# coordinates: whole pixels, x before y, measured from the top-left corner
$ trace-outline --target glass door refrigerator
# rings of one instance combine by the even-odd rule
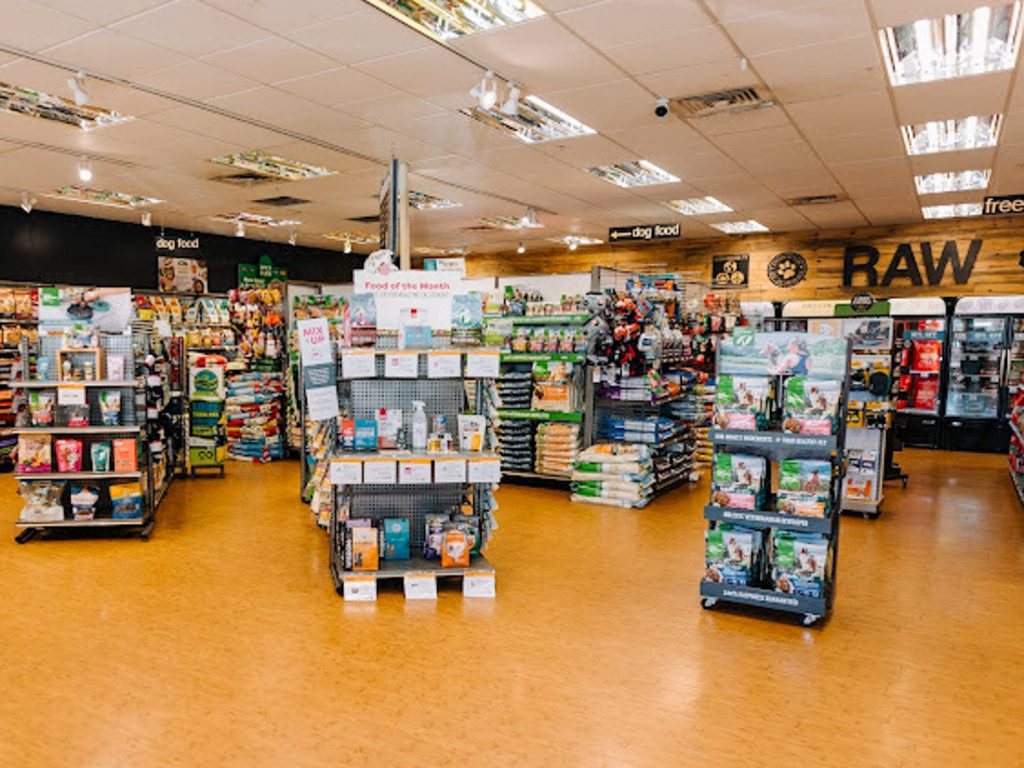
[[[1006,417],[1010,393],[1009,377],[1012,365],[1015,331],[1019,324],[1016,314],[1024,314],[1024,297],[968,297],[958,300],[951,323],[947,388],[946,417],[944,421],[944,444],[948,449],[1004,453],[1008,450],[1009,428]]]
[[[940,298],[891,299],[891,313],[894,323],[894,366],[896,402],[894,437],[898,444],[915,447],[940,448],[945,394],[944,370],[947,354],[948,321],[946,315],[946,303]]]

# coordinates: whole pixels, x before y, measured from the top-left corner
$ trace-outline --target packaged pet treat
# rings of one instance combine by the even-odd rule
[[[18,439],[18,459],[17,472],[22,473],[47,473],[52,471],[51,436],[47,434],[21,434]]]
[[[143,496],[141,486],[138,482],[133,483],[115,484],[110,485],[109,490],[112,507],[112,517],[116,519],[134,519],[142,517],[143,509]]]
[[[712,493],[711,500],[713,505],[747,509],[760,509],[764,501],[764,486],[767,464],[765,458],[743,454],[732,454],[719,451],[715,454],[712,478]]]
[[[94,519],[95,508],[100,496],[100,492],[97,487],[72,485],[70,492],[70,500],[72,508],[74,520],[79,521],[90,520]]]
[[[449,528],[443,532],[441,552],[441,567],[464,567],[469,565],[471,546],[469,539],[465,531],[455,528]]]
[[[118,381],[124,380],[125,374],[124,357],[116,355],[111,355],[106,358],[106,375],[109,380]]]
[[[107,441],[93,442],[90,447],[90,455],[92,472],[105,472],[110,471],[111,463],[111,443]]]
[[[19,485],[19,494],[25,503],[20,514],[20,520],[24,522],[56,522],[64,519],[64,509],[61,502],[61,498],[64,487],[63,483],[55,483],[47,481],[21,481]]]
[[[37,390],[33,390],[29,392],[29,407],[31,422],[33,426],[48,426],[54,424],[54,415],[55,393],[51,391]]]
[[[750,585],[756,581],[757,568],[763,543],[763,535],[760,531],[739,526],[723,524],[705,531],[706,549],[706,567],[704,579],[712,582],[733,585]]]
[[[60,438],[55,441],[55,448],[57,467],[58,472],[78,472],[82,471],[83,458],[83,446],[81,440],[70,438]]]
[[[379,567],[379,547],[377,530],[370,526],[350,528],[352,555],[352,571],[376,571]]]
[[[137,450],[135,438],[118,438],[113,441],[113,464],[115,472],[132,472],[137,471]]]
[[[804,517],[824,518],[829,514],[832,473],[832,465],[829,461],[790,458],[780,461],[780,469],[777,508],[779,512]]]
[[[377,317],[374,293],[354,293],[349,298],[349,311],[347,316],[349,329],[346,335],[350,337],[352,346],[372,346],[376,343],[377,335]]]
[[[382,558],[389,560],[408,560],[410,556],[410,537],[409,520],[405,518],[391,518],[383,520],[384,544]]]
[[[397,449],[401,446],[402,414],[402,409],[383,409],[378,410],[376,417],[377,433],[377,448],[382,449]]]
[[[714,415],[715,426],[726,429],[751,430],[766,429],[768,420],[767,413],[771,389],[769,380],[765,377],[739,376],[724,374],[718,377]]]
[[[449,519],[444,516],[428,516],[425,520],[425,525],[424,548],[423,554],[425,559],[439,559],[441,556],[445,526]]]
[[[480,293],[452,295],[452,311],[451,344],[456,345],[478,345],[482,342],[483,330],[483,301]]]
[[[119,424],[121,411],[121,393],[116,390],[101,390],[99,394],[99,402],[101,413],[101,418],[103,426],[115,426]]]
[[[67,419],[68,426],[77,427],[89,426],[89,405],[76,405],[74,406],[67,406],[65,411]]]
[[[837,412],[841,391],[841,383],[835,380],[815,379],[802,376],[792,376],[785,381],[785,418],[783,422],[783,428],[785,432],[818,435],[826,435],[834,433],[837,423]]]
[[[353,440],[355,450],[360,451],[365,451],[376,450],[378,441],[377,430],[377,422],[373,420],[356,419],[354,422],[354,436]]]
[[[458,415],[457,419],[458,425],[460,450],[467,452],[483,451],[486,428],[486,416]]]
[[[818,534],[799,533],[774,529],[772,536],[772,578],[775,590],[783,593],[821,599],[825,594],[825,576],[829,553],[828,539]]]

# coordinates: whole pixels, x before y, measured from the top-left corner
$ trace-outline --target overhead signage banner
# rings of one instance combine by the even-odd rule
[[[1024,215],[1024,194],[1017,194],[1015,195],[985,196],[982,205],[982,216],[995,216]]]
[[[429,271],[455,272],[462,276],[466,275],[466,261],[464,257],[448,257],[446,258],[429,258],[424,260],[423,265],[424,270]]]
[[[749,254],[738,254],[736,255],[717,255],[712,257],[712,286],[716,288],[743,288],[749,286]]]
[[[615,227],[609,228],[608,237],[610,243],[637,241],[647,241],[679,238],[681,233],[680,223],[670,224],[646,224]]]
[[[434,330],[450,331],[452,319],[452,296],[462,293],[461,278],[457,273],[417,270],[391,271],[387,274],[372,273],[365,270],[355,270],[354,275],[354,293],[374,293],[378,330],[397,331],[400,327],[415,324],[428,325]]]
[[[164,292],[181,292],[204,293],[208,292],[208,270],[206,262],[198,259],[177,257],[158,256],[158,275],[159,291]]]
[[[127,288],[44,287],[39,289],[39,326],[55,328],[64,327],[77,323],[91,325],[98,331],[115,334],[123,333],[129,328],[133,307],[131,290]]]
[[[283,292],[287,282],[287,269],[280,267],[275,267],[269,256],[262,255],[257,264],[238,264],[238,287],[244,289],[253,288],[277,288]]]

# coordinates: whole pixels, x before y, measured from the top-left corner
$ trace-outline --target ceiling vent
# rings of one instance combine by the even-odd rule
[[[271,197],[253,200],[252,202],[262,205],[276,207],[293,207],[306,204],[311,200],[284,195],[279,196]]]
[[[379,214],[374,214],[370,215],[356,217],[350,217],[348,220],[361,223],[378,223],[380,219]]]
[[[253,172],[242,172],[238,173],[211,177],[211,180],[238,186],[249,186],[257,184],[274,183],[279,183],[280,179],[265,175]]]
[[[672,104],[678,115],[684,119],[702,118],[716,115],[733,114],[777,106],[776,102],[766,94],[753,87],[746,87],[713,92],[674,100]]]
[[[790,206],[800,206],[823,205],[841,202],[847,199],[846,195],[828,194],[814,195],[793,198],[785,200],[786,204]]]

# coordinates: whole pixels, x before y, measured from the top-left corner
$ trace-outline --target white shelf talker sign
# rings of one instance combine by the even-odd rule
[[[336,485],[352,485],[361,484],[363,480],[362,459],[332,459],[330,465],[330,472],[329,476],[331,484]]]
[[[343,596],[346,601],[367,602],[373,602],[377,600],[377,581],[375,576],[345,576],[343,583]]]
[[[467,474],[467,463],[465,459],[459,458],[441,458],[439,457],[434,459],[434,483],[462,483],[466,482]]]
[[[470,459],[468,463],[468,481],[472,483],[491,484],[500,482],[501,476],[501,466],[500,459],[488,458],[482,458],[480,459]]]
[[[497,378],[499,374],[500,362],[500,355],[497,351],[485,350],[480,350],[467,353],[466,360],[466,369],[465,374],[467,378]]]
[[[57,390],[57,404],[63,406],[77,406],[86,404],[86,390],[84,386],[80,385],[60,385]]]
[[[418,377],[418,352],[411,352],[400,351],[398,352],[390,352],[385,355],[385,377],[390,378],[397,378],[414,379]]]
[[[376,378],[376,353],[372,351],[347,351],[341,352],[342,362],[342,378],[349,379]]]
[[[463,578],[463,596],[466,598],[487,598],[492,599],[496,597],[495,576],[495,572],[483,571],[467,571]]]
[[[378,330],[397,331],[401,324],[401,313],[403,309],[416,309],[423,322],[436,331],[451,330],[452,296],[461,293],[461,277],[458,273],[420,270],[394,270],[386,274],[376,274],[357,269],[354,273],[355,293],[371,292],[375,297]]]
[[[409,573],[404,575],[403,579],[404,583],[404,592],[406,600],[437,600],[437,589],[436,576],[431,573]]]
[[[458,378],[462,375],[461,366],[462,357],[460,352],[456,351],[433,351],[428,354],[428,379]]]

